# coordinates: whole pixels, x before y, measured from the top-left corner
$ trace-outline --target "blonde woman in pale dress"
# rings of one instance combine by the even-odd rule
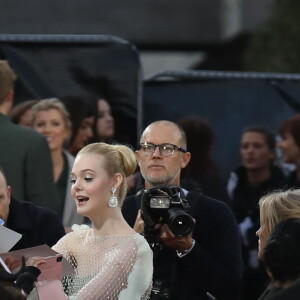
[[[76,156],[71,175],[71,192],[77,206],[78,213],[89,218],[92,223],[92,228],[83,225],[76,228],[64,237],[52,248],[65,257],[75,270],[75,274],[63,277],[63,285],[66,293],[70,299],[83,300],[91,299],[95,300],[112,299],[125,300],[148,299],[150,295],[153,269],[152,262],[152,252],[146,240],[129,226],[124,219],[121,212],[121,206],[127,190],[127,186],[125,178],[134,172],[136,168],[136,163],[134,152],[125,145],[111,145],[103,143],[96,143],[85,146]]]

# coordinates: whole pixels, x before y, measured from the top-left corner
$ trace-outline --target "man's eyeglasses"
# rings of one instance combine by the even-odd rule
[[[153,155],[157,146],[162,156],[171,156],[173,153],[174,155],[175,150],[178,150],[184,153],[185,153],[188,151],[176,145],[168,143],[159,144],[155,144],[147,142],[145,142],[140,144],[140,152],[144,155],[148,156]]]

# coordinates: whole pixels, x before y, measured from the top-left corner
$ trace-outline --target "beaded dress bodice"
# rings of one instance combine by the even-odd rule
[[[86,229],[72,232],[63,237],[52,249],[62,254],[68,261],[76,273],[63,277],[63,284],[65,292],[70,299],[83,300],[91,299],[96,300],[113,299],[128,299],[132,300],[137,299],[148,299],[151,291],[152,273],[152,252],[144,238],[138,234],[134,234],[121,236],[108,236],[94,237],[92,229]]]

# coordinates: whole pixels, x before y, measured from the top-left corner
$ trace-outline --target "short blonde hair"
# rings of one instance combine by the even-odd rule
[[[101,143],[93,143],[86,146],[79,151],[77,155],[78,156],[81,154],[93,154],[100,155],[104,157],[104,167],[110,177],[112,177],[116,174],[120,173],[123,177],[123,180],[121,184],[116,193],[121,207],[126,195],[128,186],[127,185],[126,177],[134,173],[137,167],[137,163],[135,155],[133,150],[129,147],[125,145],[115,144],[113,145],[99,142]]]
[[[13,89],[14,83],[17,77],[15,73],[11,67],[10,66],[7,60],[0,60],[0,104],[1,106],[4,102],[10,90],[11,91]]]
[[[42,111],[46,111],[51,109],[55,109],[60,112],[63,118],[64,124],[67,130],[71,132],[72,128],[71,127],[71,122],[69,116],[69,114],[64,105],[59,99],[55,98],[47,98],[49,99],[45,99],[41,100],[32,107],[32,126],[35,121],[38,112]]]
[[[261,198],[259,202],[260,214],[260,219],[261,227],[265,226],[267,233],[270,234],[273,228],[279,223],[284,220],[291,218],[300,218],[300,189],[290,189],[285,191],[277,191],[267,195]]]

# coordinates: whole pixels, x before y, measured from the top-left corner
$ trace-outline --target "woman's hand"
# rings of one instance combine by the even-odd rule
[[[39,265],[46,263],[46,260],[42,257],[33,257],[29,258],[26,262],[26,266],[33,266],[38,268]]]

